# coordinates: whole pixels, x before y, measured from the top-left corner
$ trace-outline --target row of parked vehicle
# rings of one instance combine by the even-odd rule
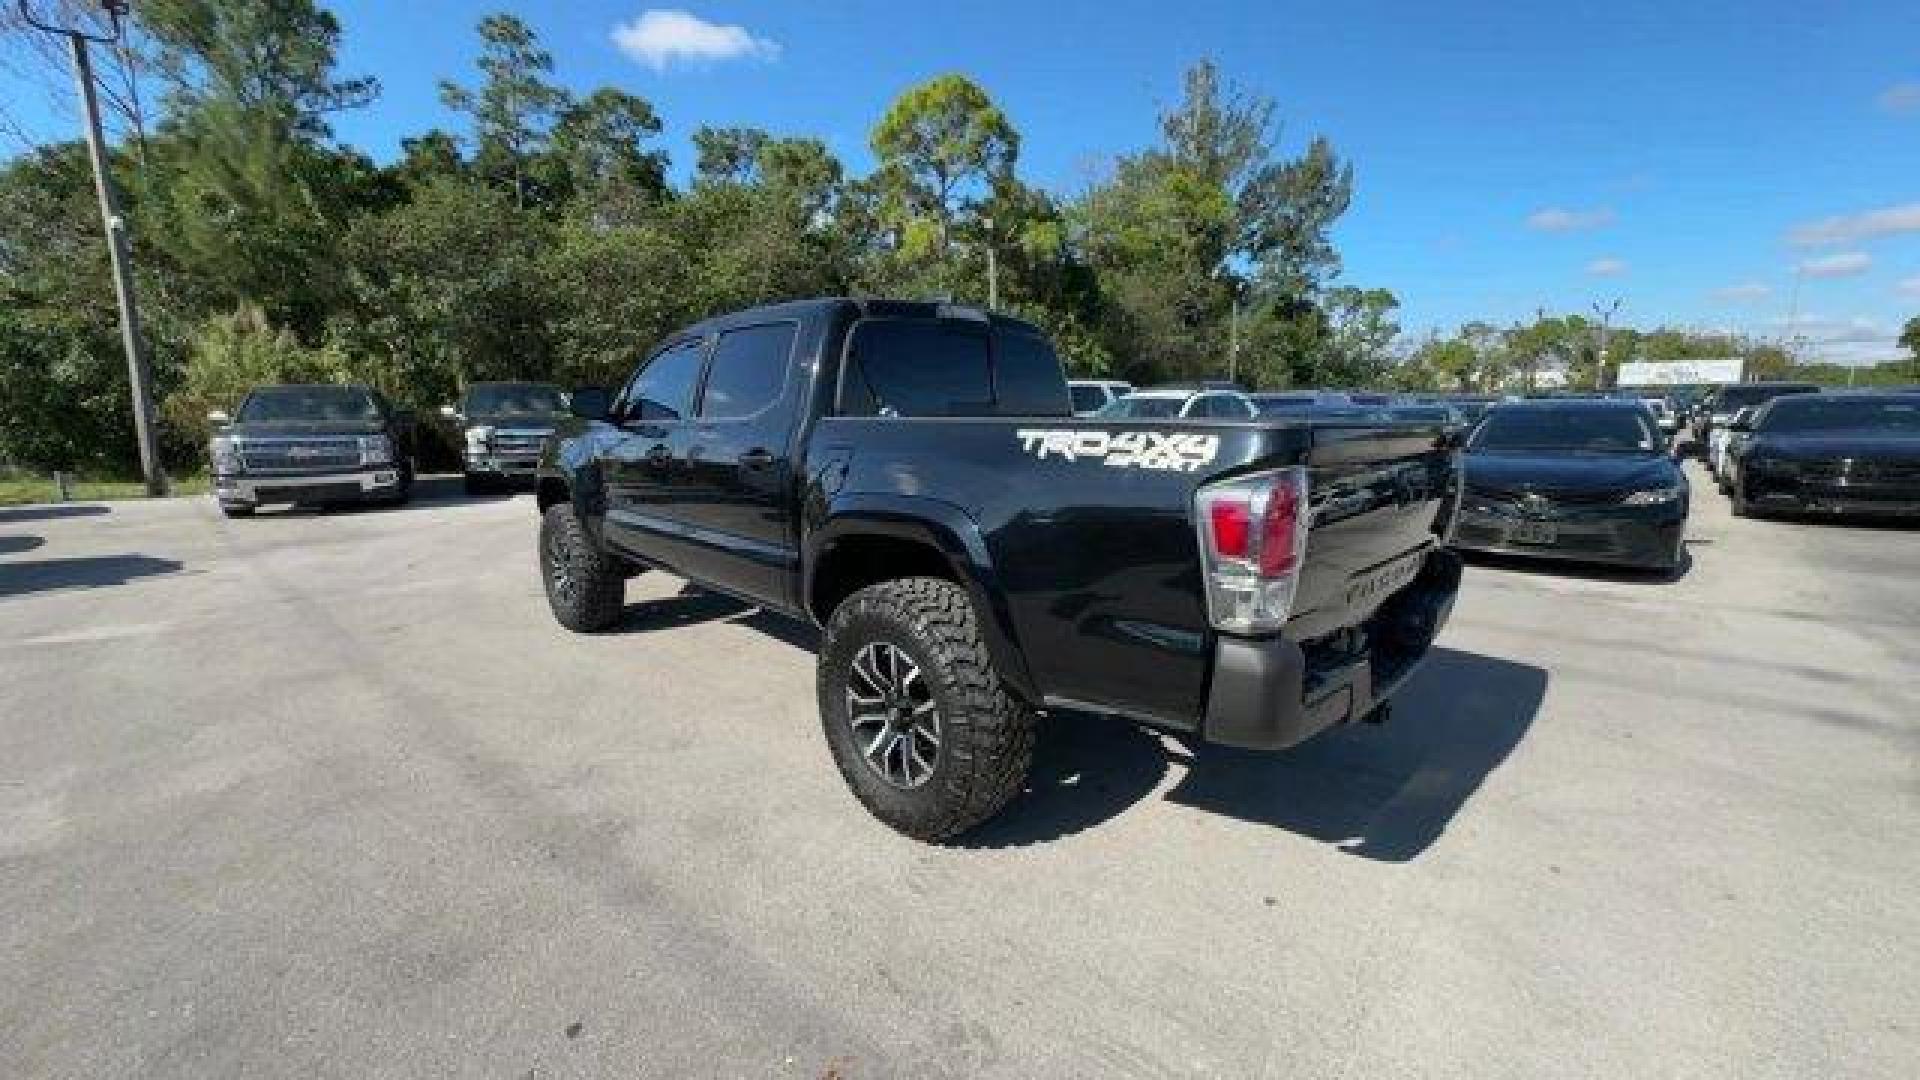
[[[1464,425],[1476,421],[1488,405],[1501,399],[1497,395],[1441,395],[1354,391],[1311,390],[1250,393],[1235,382],[1219,380],[1168,383],[1140,389],[1121,380],[1073,380],[1069,385],[1076,416],[1115,419],[1246,419],[1300,417],[1422,421]]]
[[[1730,498],[1733,513],[1740,518],[1784,514],[1835,516],[1920,517],[1920,389],[1832,391],[1808,383],[1772,382],[1740,384],[1718,389],[1701,401],[1690,417],[1693,434],[1719,490]]]
[[[423,440],[418,418],[409,410],[397,408],[372,386],[350,384],[263,386],[250,391],[231,414],[219,410],[208,415],[215,431],[209,448],[216,500],[227,517],[244,517],[266,504],[404,503],[410,498]],[[457,432],[466,492],[478,495],[515,481],[531,482],[545,444],[570,411],[570,395],[555,385],[537,382],[480,382],[469,385],[458,403],[442,407],[441,415]],[[591,388],[576,393],[606,393]]]
[[[1361,391],[1305,390],[1254,394],[1230,383],[1187,383],[1139,389],[1112,382],[1074,383],[1076,410],[1095,419],[1190,418],[1303,421],[1326,425],[1432,424],[1450,432],[1463,449],[1463,489],[1456,519],[1451,524],[1451,544],[1460,549],[1672,571],[1682,563],[1689,495],[1685,478],[1672,456],[1672,412],[1639,395],[1567,395],[1529,399],[1491,395],[1416,395]],[[1107,395],[1103,404],[1087,387]]]

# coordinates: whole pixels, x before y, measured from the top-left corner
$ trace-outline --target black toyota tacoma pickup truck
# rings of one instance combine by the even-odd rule
[[[1442,543],[1458,495],[1456,450],[1440,427],[1367,421],[1075,419],[1055,350],[1030,324],[968,308],[913,302],[826,299],[755,309],[693,325],[656,347],[609,404],[576,399],[576,418],[548,444],[538,477],[539,560],[552,612],[570,630],[598,631],[621,618],[625,580],[648,566],[824,628],[815,681],[825,736],[843,778],[872,813],[902,833],[929,840],[952,836],[990,817],[1024,786],[1037,720],[1050,708],[1090,710],[1236,747],[1279,750],[1341,722],[1377,717],[1450,614],[1461,563]]]

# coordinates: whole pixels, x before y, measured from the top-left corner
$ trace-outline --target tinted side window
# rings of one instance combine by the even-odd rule
[[[627,390],[623,415],[624,420],[675,420],[685,418],[690,412],[694,390],[699,377],[704,343],[697,338],[671,346],[657,355],[640,369]]]
[[[1064,416],[1073,411],[1061,365],[1050,344],[1038,335],[1023,332],[1001,331],[995,338],[994,371],[997,412],[1006,415],[1039,416]]]
[[[715,347],[700,405],[700,416],[707,418],[733,418],[753,415],[773,402],[783,387],[797,328],[796,324],[785,323],[728,331],[721,335]]]
[[[850,338],[841,388],[841,413],[848,415],[928,416],[986,416],[993,411],[986,336],[977,326],[932,320],[883,320],[859,323]]]

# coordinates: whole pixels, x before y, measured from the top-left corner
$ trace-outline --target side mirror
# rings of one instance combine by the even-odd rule
[[[612,393],[607,387],[593,386],[582,386],[573,390],[569,397],[569,409],[574,416],[591,421],[603,421],[609,419],[612,403]]]
[[[438,411],[441,416],[451,420],[457,420],[459,415],[458,411],[454,405],[442,405]]]
[[[207,413],[207,419],[211,424],[219,426],[225,426],[231,423],[231,419],[228,413],[222,410],[212,410]]]

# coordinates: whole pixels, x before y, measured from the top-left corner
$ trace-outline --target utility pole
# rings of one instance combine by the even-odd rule
[[[1621,298],[1615,298],[1605,309],[1598,301],[1590,305],[1600,320],[1597,333],[1596,364],[1593,388],[1597,391],[1601,389],[1604,378],[1606,345],[1610,320],[1622,304]]]
[[[997,258],[993,229],[994,223],[990,217],[983,217],[982,221],[986,229],[986,253],[989,295],[989,311],[998,309],[997,272]]]
[[[1229,382],[1237,382],[1238,326],[1238,314],[1239,308],[1237,290],[1230,301],[1230,318],[1229,329],[1230,333],[1229,352]]]
[[[68,38],[87,125],[88,146],[109,254],[120,318],[122,342],[128,364],[134,417],[142,472],[149,496],[164,496],[167,487],[158,457],[156,424],[153,410],[151,378],[132,280],[130,244],[108,160],[88,44],[114,45],[122,38],[122,19],[128,0],[99,0],[112,32],[104,36],[73,27],[53,26],[34,17],[27,0],[18,0],[23,19],[38,30]]]
[[[1525,374],[1525,390],[1529,395],[1537,390],[1537,374],[1541,359],[1538,339],[1531,346],[1527,358],[1527,366]],[[1535,328],[1537,334],[1545,319],[1544,306],[1537,306]]]

